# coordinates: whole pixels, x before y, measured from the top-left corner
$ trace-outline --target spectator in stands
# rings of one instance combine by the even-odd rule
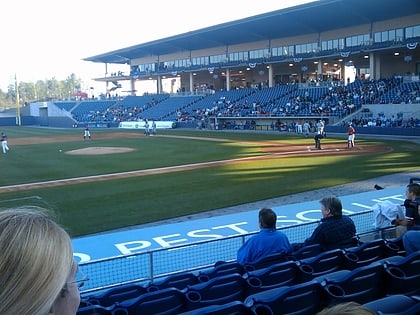
[[[409,255],[414,252],[419,251],[420,251],[420,231],[412,230],[411,231],[407,231],[402,237],[404,249],[406,251],[406,255]]]
[[[246,241],[238,251],[237,256],[237,261],[242,265],[255,263],[267,256],[274,254],[285,254],[289,253],[291,246],[287,237],[284,233],[276,229],[277,214],[272,209],[264,208],[259,211],[258,221],[260,229],[259,233],[253,236]]]
[[[315,314],[318,315],[334,315],[338,314],[355,315],[373,315],[377,314],[375,312],[360,304],[355,302],[344,302],[330,307],[328,307],[317,313]]]
[[[404,201],[405,213],[405,218],[401,219],[397,219],[392,222],[393,224],[398,225],[407,226],[407,229],[412,230],[420,230],[420,184],[416,183],[412,183],[407,185],[406,192],[406,200]]]
[[[349,217],[342,214],[342,205],[341,200],[337,197],[332,196],[326,197],[320,200],[322,218],[320,223],[313,232],[311,236],[304,241],[303,243],[293,244],[293,251],[301,247],[309,245],[320,244],[324,250],[329,250],[339,248],[346,248],[356,246],[359,244],[356,235],[356,228],[353,220]]]
[[[7,315],[44,315],[48,314],[69,315],[75,315],[80,304],[80,295],[78,289],[87,279],[83,278],[81,282],[76,280],[76,273],[78,273],[78,267],[73,257],[72,242],[67,232],[49,217],[45,209],[34,207],[24,207],[0,211],[0,250],[1,254],[0,261],[0,314]]]

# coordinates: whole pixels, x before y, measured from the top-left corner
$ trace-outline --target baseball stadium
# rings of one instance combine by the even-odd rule
[[[83,60],[104,64],[104,76],[95,79],[106,87],[106,95],[80,95],[67,99],[49,99],[28,103],[0,113],[2,140],[0,191],[1,208],[23,205],[41,206],[53,210],[72,237],[75,258],[84,275],[78,315],[97,314],[124,315],[223,314],[316,314],[331,305],[355,302],[371,310],[372,314],[420,314],[420,250],[408,255],[402,239],[408,227],[391,225],[391,217],[382,216],[387,224],[378,226],[382,206],[391,204],[403,212],[408,205],[405,194],[407,184],[420,183],[420,2],[416,0],[321,0],[242,19],[89,57]],[[336,195],[343,202],[343,211],[356,225],[357,246],[328,250],[319,245],[305,246],[281,255],[270,255],[253,264],[242,265],[237,262],[238,249],[259,232],[258,211],[266,206],[277,213],[277,229],[283,232],[293,244],[304,242],[318,226],[321,218],[319,199]],[[144,82],[154,82],[155,93],[139,93]],[[121,71],[109,74],[106,69],[108,64],[121,65]],[[121,88],[126,83],[131,88],[122,96]]]

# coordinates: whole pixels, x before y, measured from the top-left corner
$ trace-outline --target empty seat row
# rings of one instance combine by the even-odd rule
[[[363,304],[391,295],[399,294],[412,295],[420,295],[420,251],[405,257],[399,256],[383,259],[353,270],[340,270],[322,275],[300,284],[294,280],[281,282],[279,275],[275,280],[277,271],[270,273],[264,281],[271,281],[272,286],[261,288],[252,287],[246,277],[239,274],[225,275],[211,279],[207,282],[191,285],[182,290],[175,288],[168,288],[142,294],[138,296],[120,300],[109,306],[97,305],[86,305],[79,308],[78,315],[95,314],[150,314],[177,314],[217,305],[223,305],[237,301],[241,302],[256,314],[283,314],[287,313],[300,314],[310,314],[331,304],[353,301]],[[289,277],[288,271],[281,276]]]

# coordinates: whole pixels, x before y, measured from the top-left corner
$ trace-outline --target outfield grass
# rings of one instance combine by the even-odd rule
[[[217,166],[206,168],[122,179],[5,193],[0,194],[0,206],[35,204],[46,206],[59,212],[62,224],[67,227],[73,236],[78,236],[166,219],[251,202],[357,181],[393,173],[418,169],[418,158],[420,146],[409,142],[370,139],[362,140],[358,139],[356,143],[371,143],[390,146],[395,150],[388,153],[346,156],[282,157]],[[1,130],[8,134],[11,151],[0,157],[1,167],[0,186],[121,172],[209,161],[214,161],[262,155],[264,146],[301,143],[313,146],[313,139],[282,133],[248,133],[215,131],[159,130],[159,134],[192,137],[196,138],[142,137],[140,130],[124,131],[139,134],[136,138],[101,140],[94,139],[100,133],[116,133],[122,130],[92,130],[93,141],[82,141],[82,129],[56,129],[21,127],[5,127]],[[121,154],[82,156],[66,155],[65,151],[84,148],[90,146],[121,146],[135,148],[132,152]],[[47,137],[61,135],[79,135],[81,140],[58,143],[37,143],[36,138],[30,145],[14,145],[13,141],[18,138]],[[329,136],[323,143],[337,143],[345,147],[345,136],[334,138]],[[211,141],[206,138],[217,138],[221,141]]]

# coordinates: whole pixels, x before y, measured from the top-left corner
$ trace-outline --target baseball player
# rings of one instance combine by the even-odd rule
[[[88,126],[86,126],[84,132],[84,137],[83,135],[84,140],[87,138],[91,139],[91,134]]]
[[[352,122],[349,122],[347,134],[348,134],[348,148],[352,148],[354,147],[355,131],[354,127],[352,126]]]
[[[2,148],[3,154],[6,154],[9,149],[8,144],[7,136],[6,134],[2,132],[1,134],[1,138]]]

